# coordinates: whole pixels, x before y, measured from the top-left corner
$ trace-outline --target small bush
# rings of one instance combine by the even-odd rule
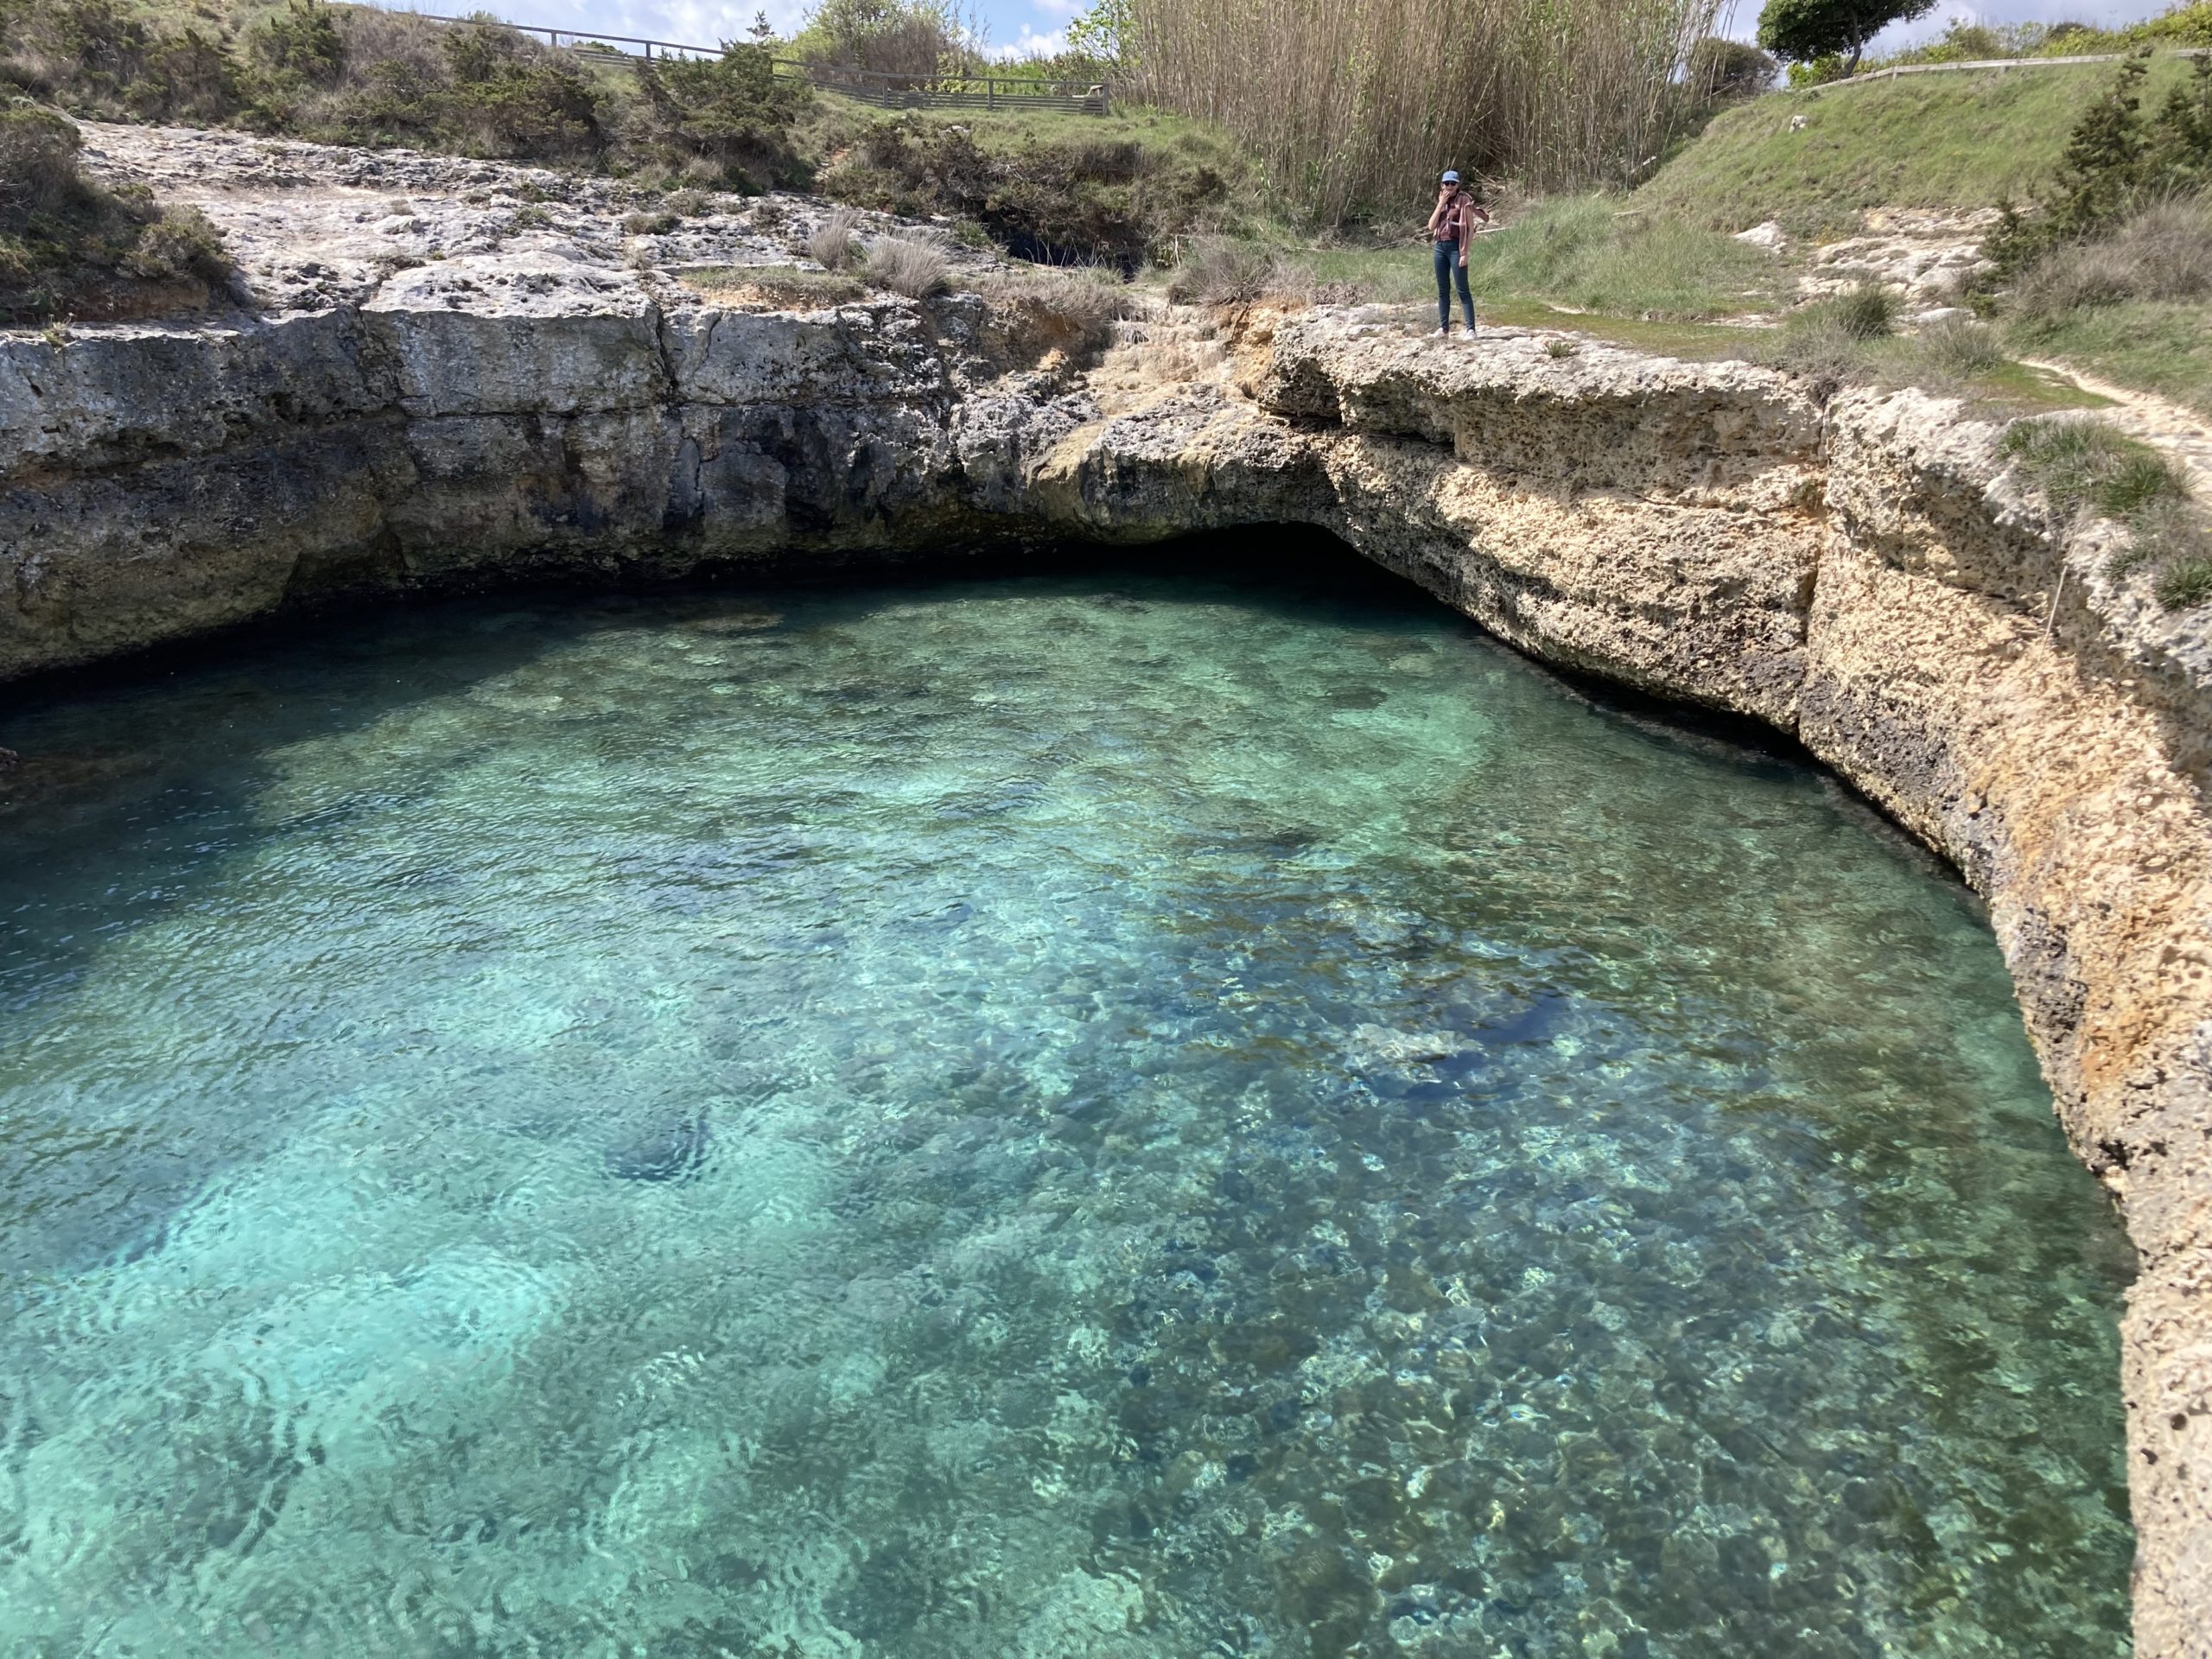
[[[700,217],[709,212],[713,206],[712,198],[704,191],[693,188],[687,188],[670,193],[664,199],[664,206],[670,213],[683,218]]]
[[[812,104],[811,88],[804,79],[775,75],[771,51],[764,45],[725,43],[723,57],[645,63],[637,68],[639,99],[624,136],[630,149],[668,165],[680,165],[687,175],[753,194],[781,182],[804,182],[805,172],[790,140],[792,124]]]
[[[1821,302],[1840,329],[1854,340],[1864,341],[1885,338],[1894,333],[1900,307],[1897,296],[1888,288],[1874,283],[1862,283],[1850,290]]]
[[[2154,594],[2161,605],[2169,610],[2188,608],[2212,600],[2212,552],[2203,555],[2177,558],[2161,565],[2154,584]]]
[[[1773,85],[1780,67],[1774,56],[1751,44],[1719,36],[1708,36],[1694,43],[1687,60],[1684,80],[1694,97],[1711,102],[1724,102],[1756,95]]]
[[[1555,359],[1571,359],[1579,355],[1581,348],[1579,342],[1567,337],[1554,336],[1546,341],[1545,348],[1548,357]]]
[[[2128,57],[2106,95],[2087,111],[2072,132],[2063,162],[2050,188],[2024,213],[2010,202],[2000,204],[2000,219],[1983,249],[2003,276],[2015,276],[2067,245],[2098,239],[2113,226],[2169,196],[2212,188],[2212,58],[2195,59],[2189,79],[2173,87],[2158,110],[2147,118],[2141,108],[2150,57],[2146,49]]]
[[[2013,293],[2013,308],[2024,317],[2046,321],[2074,309],[2140,300],[2187,300],[2212,293],[2212,195],[2202,194],[2158,200],[2126,219],[2107,235],[2059,244],[2022,270]]]
[[[863,264],[863,276],[868,283],[918,300],[938,292],[945,286],[949,262],[943,250],[931,242],[905,234],[877,237],[868,245]]]
[[[104,188],[80,171],[77,160],[81,141],[74,123],[58,112],[19,98],[0,107],[0,324],[41,321],[67,314],[119,317],[178,303],[177,284],[194,281],[212,291],[230,269],[217,228],[195,208],[161,210],[143,187]]]
[[[842,267],[853,250],[855,232],[860,222],[860,215],[847,208],[834,210],[809,238],[805,245],[807,254],[826,270],[836,270]]]
[[[1762,342],[1755,353],[1758,361],[1803,378],[1810,383],[1815,396],[1826,399],[1845,386],[1869,378],[1873,372],[1869,340],[1847,325],[1831,303],[1812,307],[1794,315],[1776,335]]]
[[[156,221],[145,226],[122,264],[130,274],[152,281],[197,280],[212,289],[223,283],[232,268],[220,232],[199,208],[190,207],[165,208]]]
[[[1022,314],[1043,324],[1047,334],[1061,337],[1057,342],[1092,349],[1110,340],[1115,324],[1130,314],[1131,296],[1128,289],[1110,271],[1100,267],[1062,267],[990,273],[977,284],[978,291],[997,310]]]
[[[1919,353],[1939,375],[1964,378],[1987,372],[2005,362],[2005,353],[1996,331],[1986,324],[1969,318],[1954,317],[1940,320],[1923,328],[1915,343]]]
[[[628,235],[652,235],[664,234],[677,228],[682,221],[676,213],[666,212],[638,211],[626,214],[622,222],[622,229]]]
[[[1258,302],[1281,285],[1283,271],[1274,256],[1266,249],[1227,238],[1205,238],[1192,241],[1170,282],[1167,295],[1174,302],[1224,306],[1248,306]]]
[[[1228,159],[1204,149],[1032,132],[1013,148],[985,148],[969,130],[911,116],[878,122],[866,130],[818,181],[823,194],[854,205],[906,217],[972,220],[1015,257],[1046,264],[1110,264],[1127,275],[1164,257],[1177,238],[1196,232],[1212,232],[1238,221]]]
[[[337,84],[346,64],[346,48],[327,6],[320,0],[289,0],[285,9],[263,20],[247,35],[248,57],[268,73],[294,78],[306,87],[326,88]]]
[[[936,77],[942,61],[957,48],[962,34],[959,15],[948,0],[821,0],[809,13],[806,26],[791,43],[797,55],[822,69],[845,69],[905,78],[901,83],[885,83],[900,91],[926,85]]]
[[[58,112],[19,98],[0,111],[0,227],[22,231],[34,217],[50,213],[83,196],[89,188],[77,165],[82,139],[74,124]]]

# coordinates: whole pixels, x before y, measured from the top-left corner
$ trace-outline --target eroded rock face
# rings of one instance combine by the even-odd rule
[[[32,334],[0,335],[0,677],[98,660],[310,601],[550,575],[672,575],[727,563],[801,566],[1062,538],[1131,543],[1255,522],[1317,524],[1534,655],[1662,694],[1755,716],[1793,734],[1952,861],[1985,895],[2072,1145],[2120,1198],[2143,1263],[2126,1325],[2126,1389],[2139,1530],[2138,1651],[2147,1656],[2212,1655],[2212,824],[2200,789],[2212,722],[2204,624],[2159,613],[2139,578],[2112,580],[2101,534],[2050,522],[1997,455],[1997,429],[1921,394],[1850,393],[1825,408],[1786,376],[1745,365],[1675,363],[1590,344],[1563,359],[1506,331],[1475,347],[1411,339],[1375,314],[1326,311],[1249,327],[1230,351],[1192,348],[1191,320],[1160,316],[1089,372],[969,296],[864,302],[800,315],[718,308],[654,267],[619,264],[589,203],[567,209],[566,247],[496,245],[320,288],[268,278],[313,304],[196,326],[117,325],[58,344]],[[419,236],[390,215],[346,223],[349,238]],[[266,183],[236,188],[229,212],[269,216]]]

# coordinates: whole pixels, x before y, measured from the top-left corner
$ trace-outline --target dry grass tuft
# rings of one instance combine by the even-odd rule
[[[859,214],[849,209],[833,211],[808,239],[805,245],[808,255],[825,270],[834,271],[842,267],[853,251],[855,230],[861,220]]]
[[[926,297],[944,289],[949,264],[944,251],[932,242],[914,235],[899,234],[877,237],[868,245],[863,264],[863,276],[869,283],[916,299]]]
[[[1998,333],[1987,324],[1972,319],[1955,317],[1942,319],[1923,328],[1915,341],[1922,355],[1942,374],[1950,378],[1965,378],[1993,371],[2006,359]]]
[[[2151,206],[2102,239],[2067,244],[2056,249],[2021,273],[2012,300],[2018,314],[2031,320],[2048,320],[2075,309],[2139,300],[2188,300],[2212,293],[2212,194],[2178,197]]]
[[[990,273],[978,283],[978,291],[995,309],[1021,314],[1080,347],[1093,348],[1110,339],[1116,323],[1132,314],[1132,296],[1128,288],[1111,272],[1100,267],[1046,267],[1026,271],[1005,270]]]

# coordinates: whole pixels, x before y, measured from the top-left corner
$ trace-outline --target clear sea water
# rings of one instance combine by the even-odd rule
[[[234,642],[195,664],[13,704],[0,737],[29,758],[0,844],[0,1650],[12,1655],[836,1656],[2116,1656],[2126,1652],[2126,1523],[2115,1327],[2126,1246],[2056,1131],[1986,925],[1966,892],[1802,763],[1562,687],[1411,591],[1340,564],[1230,569],[1190,550],[1179,566],[832,591],[454,603]]]

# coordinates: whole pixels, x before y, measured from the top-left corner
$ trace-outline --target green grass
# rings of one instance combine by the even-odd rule
[[[2023,423],[2006,432],[2001,453],[2016,461],[2057,507],[2069,511],[2088,510],[2129,524],[2164,504],[2186,499],[2187,483],[2171,462],[2155,450],[2101,423],[2088,419]]]
[[[2134,302],[2109,306],[2076,308],[2049,321],[2014,323],[2006,329],[2008,345],[2020,355],[2050,358],[2080,365],[2086,371],[2120,385],[2164,396],[2202,413],[2212,416],[2212,313],[2204,305],[2184,302]]]
[[[1763,253],[1703,227],[1635,211],[1613,196],[1592,195],[1539,201],[1512,214],[1498,231],[1478,238],[1469,257],[1470,282],[1480,302],[1494,312],[1499,304],[1522,302],[1632,319],[1693,321],[1760,310],[1778,302],[1774,262]],[[1429,249],[1416,245],[1387,249],[1320,249],[1288,254],[1324,284],[1347,283],[1384,302],[1433,299],[1434,282]]]
[[[2116,579],[2146,567],[2153,572],[2153,594],[2167,610],[2187,608],[2212,600],[2212,536],[2202,512],[2191,499],[2187,479],[2173,462],[2156,450],[2099,422],[2076,419],[2022,423],[2007,430],[2000,447],[2059,510],[2094,513],[2126,526],[2129,540],[2111,560],[2107,572]]]
[[[1765,95],[1719,116],[1635,194],[1637,205],[1730,233],[1772,219],[1801,237],[1847,232],[1865,209],[1886,207],[1964,210],[1989,207],[2003,198],[2025,200],[2058,163],[2075,121],[2113,80],[2113,65],[2029,68],[1980,74],[1927,74],[1858,86]],[[2154,106],[2187,70],[2178,60],[2157,63],[2145,86],[2145,107]]]

